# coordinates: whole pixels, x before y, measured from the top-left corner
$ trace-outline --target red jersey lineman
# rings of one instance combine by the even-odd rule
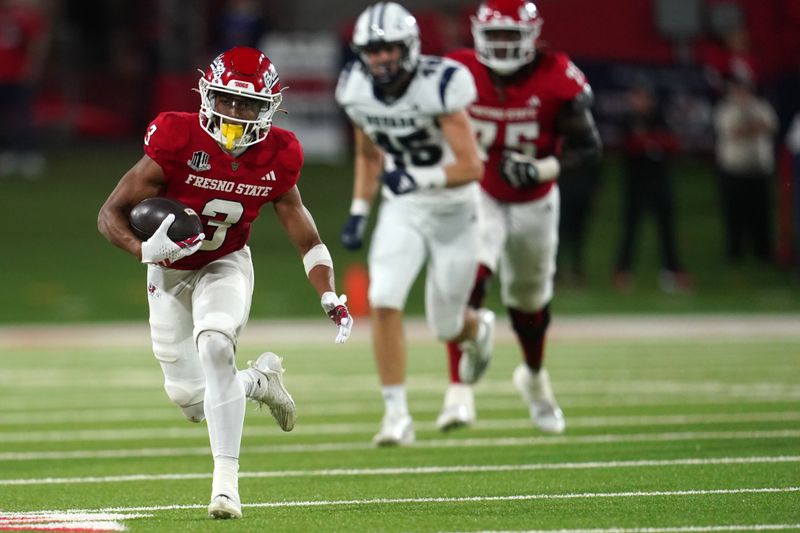
[[[281,87],[275,66],[257,49],[238,47],[219,55],[199,81],[200,113],[161,113],[147,128],[144,140],[145,156],[124,175],[101,208],[97,227],[108,240],[148,265],[147,286],[153,351],[162,368],[165,392],[191,422],[207,421],[214,466],[208,515],[213,518],[240,518],[242,514],[238,486],[239,452],[247,397],[267,406],[283,431],[291,431],[295,421],[295,403],[282,382],[282,360],[273,352],[265,352],[244,370],[236,370],[235,357],[236,343],[249,314],[253,288],[253,269],[248,243],[251,225],[265,203],[271,203],[281,224],[301,256],[307,276],[321,297],[321,305],[338,327],[337,343],[347,341],[353,324],[345,305],[346,298],[335,293],[332,259],[301,199],[297,184],[303,160],[300,144],[292,133],[272,126],[272,118],[282,102]],[[205,231],[180,242],[172,242],[166,234],[175,217],[169,214],[151,238],[141,243],[132,232],[127,221],[131,208],[143,199],[161,195],[181,201],[199,214]]]
[[[471,19],[475,49],[455,51],[451,56],[469,68],[476,83],[478,98],[468,109],[479,143],[485,153],[485,170],[481,185],[480,217],[481,235],[478,273],[469,304],[477,309],[483,306],[487,281],[495,273],[500,274],[501,296],[522,349],[524,362],[514,372],[513,380],[528,407],[533,424],[542,431],[560,433],[565,429],[564,418],[551,389],[548,373],[543,367],[545,333],[549,323],[558,236],[559,198],[557,180],[561,174],[599,156],[601,150],[599,136],[589,109],[592,99],[591,89],[584,75],[564,54],[536,47],[542,20],[534,3],[528,0],[486,0]],[[436,425],[443,430],[470,424],[476,419],[471,385],[481,374],[465,374],[461,345],[448,343],[451,381]],[[469,366],[486,370],[489,360]]]

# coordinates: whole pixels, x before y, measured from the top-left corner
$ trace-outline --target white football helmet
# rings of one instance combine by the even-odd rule
[[[529,0],[485,0],[481,5],[476,15],[471,18],[472,33],[478,60],[483,64],[499,74],[504,75],[512,74],[535,59],[536,43],[541,31],[542,20],[534,3]],[[493,39],[490,34],[496,31],[510,32],[517,35],[517,38]]]
[[[275,67],[263,53],[257,49],[245,47],[235,47],[216,57],[199,81],[199,91],[201,96],[200,119],[201,126],[212,138],[229,150],[234,150],[255,144],[265,139],[272,124],[272,118],[282,102],[281,86]],[[223,93],[244,97],[257,101],[260,107],[257,118],[253,120],[245,120],[224,115],[215,110],[215,98],[217,93]]]
[[[379,2],[366,8],[357,19],[353,33],[352,44],[376,84],[381,85],[388,85],[395,81],[403,72],[413,72],[419,63],[420,49],[419,29],[416,20],[405,8],[394,2]],[[404,49],[397,72],[382,75],[371,72],[367,61],[366,50],[372,47],[377,47],[387,44],[400,44]]]

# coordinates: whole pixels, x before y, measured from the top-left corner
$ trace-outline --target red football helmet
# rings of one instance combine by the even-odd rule
[[[536,41],[540,34],[543,20],[540,16],[534,3],[529,0],[485,0],[480,6],[476,15],[471,17],[472,31],[476,51],[479,61],[496,72],[504,75],[511,74],[534,59],[536,51]]]
[[[281,86],[275,67],[261,51],[247,47],[234,47],[216,57],[199,81],[199,91],[201,95],[200,124],[208,134],[227,149],[232,150],[252,145],[265,139],[272,124],[272,118],[282,102]],[[253,120],[245,120],[224,115],[215,110],[215,98],[218,93],[225,93],[257,101],[259,109],[257,118]]]

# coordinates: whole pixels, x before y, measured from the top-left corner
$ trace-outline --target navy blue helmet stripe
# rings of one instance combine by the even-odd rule
[[[446,68],[444,72],[440,81],[439,89],[442,105],[446,110],[445,94],[447,86],[450,80],[457,69],[454,65]]]
[[[384,19],[386,8],[386,4],[382,2],[379,5],[380,12],[378,18],[379,19],[378,23],[378,27],[382,30],[383,30],[385,22],[384,23]]]

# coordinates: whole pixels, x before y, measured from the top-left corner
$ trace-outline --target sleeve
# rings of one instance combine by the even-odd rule
[[[338,105],[344,108],[349,102],[349,91],[351,75],[355,66],[355,61],[351,61],[344,67],[340,73],[335,91],[335,99]]]
[[[439,92],[441,103],[442,112],[447,114],[456,112],[464,109],[476,100],[477,96],[477,89],[472,75],[466,67],[453,61],[448,61],[442,72],[439,84]]]
[[[352,112],[351,105],[357,98],[357,82],[356,78],[358,75],[357,70],[359,66],[358,62],[354,60],[347,64],[344,69],[340,73],[335,92],[335,100],[348,117],[351,122],[361,127],[357,116]]]
[[[173,158],[175,153],[182,148],[188,143],[189,133],[184,125],[174,113],[161,113],[153,120],[147,128],[144,138],[144,151],[149,157],[162,166],[169,160]]]
[[[279,156],[279,162],[285,172],[286,177],[290,179],[292,187],[299,181],[300,175],[300,171],[304,162],[304,156],[301,144],[297,138],[293,133],[286,131],[286,137]]]
[[[591,88],[585,75],[570,59],[566,54],[555,53],[554,87],[557,92],[558,97],[565,101],[571,101],[580,99],[586,94],[591,95]]]

